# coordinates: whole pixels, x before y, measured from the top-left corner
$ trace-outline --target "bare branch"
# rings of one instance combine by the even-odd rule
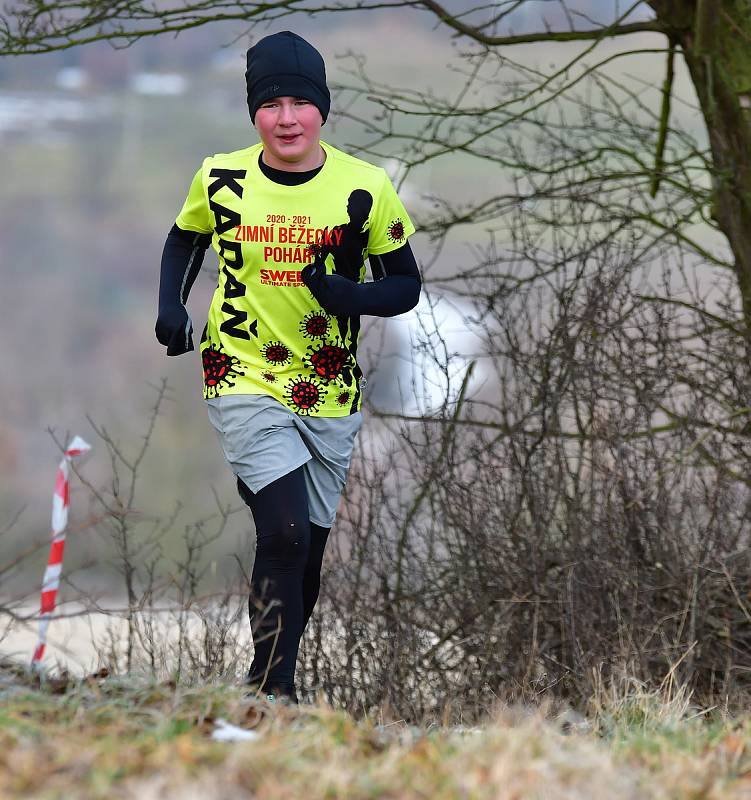
[[[543,42],[598,41],[609,38],[647,32],[667,34],[667,28],[657,20],[634,23],[620,24],[617,19],[612,25],[592,30],[582,31],[571,30],[565,31],[544,31],[528,34],[501,36],[487,35],[479,28],[462,23],[457,16],[451,14],[434,0],[422,0],[422,4],[436,15],[441,21],[461,34],[488,47],[500,47]],[[640,0],[619,18],[626,19],[636,7],[641,4]]]
[[[664,160],[668,131],[674,76],[675,42],[671,42],[667,58],[667,72],[663,87],[663,96],[655,162],[654,173],[650,189],[650,197],[655,198],[658,193],[664,167]]]

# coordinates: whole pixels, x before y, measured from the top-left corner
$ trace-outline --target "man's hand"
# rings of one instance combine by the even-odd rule
[[[160,308],[155,328],[156,336],[159,342],[167,347],[167,356],[176,356],[194,350],[192,335],[193,328],[191,320],[184,305],[173,305],[166,308]]]
[[[319,264],[309,264],[301,270],[302,280],[325,311],[334,316],[354,316],[358,315],[356,296],[358,284],[342,276],[334,274],[326,275],[325,267]]]

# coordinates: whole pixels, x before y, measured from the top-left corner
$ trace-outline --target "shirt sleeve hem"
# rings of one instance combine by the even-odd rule
[[[411,235],[415,233],[415,229],[414,228],[406,230],[405,235],[403,240],[398,242],[390,243],[368,250],[368,254],[378,255],[382,255],[398,249],[404,246]]]
[[[175,223],[180,229],[193,232],[202,234],[206,234],[213,233],[212,229],[206,230],[200,228],[200,227],[187,223],[178,217],[175,222]]]

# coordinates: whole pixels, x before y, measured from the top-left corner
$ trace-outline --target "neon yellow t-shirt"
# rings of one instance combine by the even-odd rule
[[[265,176],[257,163],[263,144],[207,158],[194,178],[176,224],[183,230],[213,234],[212,243],[219,259],[219,278],[201,341],[205,398],[225,394],[264,394],[275,398],[296,413],[327,417],[346,416],[360,409],[362,372],[356,360],[360,317],[334,317],[326,314],[300,278],[300,269],[317,260],[328,270],[361,282],[365,279],[365,259],[368,254],[383,254],[402,246],[415,229],[384,170],[320,142],[327,157],[319,174],[299,186],[279,185]]]

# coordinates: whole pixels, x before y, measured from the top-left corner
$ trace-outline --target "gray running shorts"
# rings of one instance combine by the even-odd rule
[[[310,521],[323,527],[330,527],[334,520],[346,477],[356,436],[362,424],[361,412],[342,417],[329,418],[297,415],[272,398],[264,395],[230,394],[207,399],[208,416],[219,437],[225,457],[234,473],[255,493],[278,478],[303,465],[308,497]]]

